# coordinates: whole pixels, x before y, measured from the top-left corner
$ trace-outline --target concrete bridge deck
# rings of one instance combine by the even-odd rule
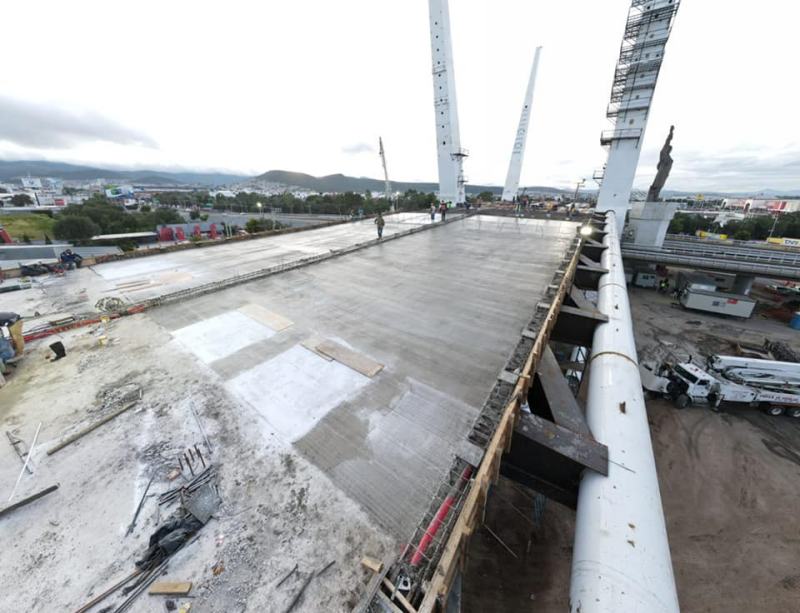
[[[171,571],[198,585],[196,604],[209,610],[285,610],[294,590],[275,591],[274,586],[296,561],[304,571],[335,558],[337,564],[309,586],[304,610],[348,610],[366,588],[360,557],[397,555],[430,505],[433,492],[451,465],[455,445],[464,437],[565,256],[574,247],[575,222],[497,218],[477,215],[374,245],[375,225],[365,222],[96,266],[41,280],[34,289],[0,295],[0,309],[24,313],[87,312],[97,296],[116,296],[134,302],[289,261],[369,243],[364,249],[201,296],[189,297],[97,327],[76,328],[59,334],[68,356],[54,363],[42,359],[52,338],[29,343],[27,356],[0,391],[0,425],[30,439],[39,421],[43,424],[37,449],[35,478],[23,478],[17,496],[31,495],[43,483],[60,482],[60,489],[2,524],[16,544],[0,572],[0,581],[16,588],[5,598],[9,608],[75,610],[95,594],[129,574],[159,522],[156,499],[146,499],[139,526],[127,539],[124,534],[149,479],[155,475],[152,493],[175,487],[168,477],[185,446],[204,441],[191,411],[195,411],[212,441],[224,507],[218,524],[204,529],[190,551],[171,562]],[[96,420],[106,402],[132,387],[143,390],[138,407],[53,457],[44,453],[62,437]],[[20,468],[9,445],[1,448],[0,480],[13,484]],[[387,234],[423,226],[426,215],[390,218]],[[351,358],[327,359],[318,348],[328,340]],[[226,572],[211,578],[208,564],[223,559]],[[141,600],[141,610],[155,613],[156,601]],[[45,556],[28,555],[43,547]]]
[[[177,338],[184,348],[211,367],[229,392],[263,416],[266,430],[290,442],[363,507],[381,525],[398,539],[409,538],[451,463],[456,444],[464,438],[498,375],[575,235],[574,223],[476,216],[346,256],[151,311],[150,316]],[[371,378],[334,361],[329,361],[306,348],[321,339],[329,339],[384,367]],[[279,331],[262,327],[246,315],[254,307],[291,323]]]

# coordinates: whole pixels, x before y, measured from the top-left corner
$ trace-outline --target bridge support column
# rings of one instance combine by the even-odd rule
[[[638,246],[662,248],[669,225],[677,210],[679,203],[647,202],[637,202],[632,205],[629,226],[634,232],[634,244]]]
[[[751,275],[737,274],[734,281],[733,288],[733,293],[749,296],[755,277]]]

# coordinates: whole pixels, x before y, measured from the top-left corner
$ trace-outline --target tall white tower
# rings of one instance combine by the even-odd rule
[[[391,210],[395,210],[394,201],[393,203],[391,188],[389,179],[385,153],[382,141],[382,137],[379,137],[379,154],[381,158],[384,173],[385,183],[385,198],[387,202],[391,205]]]
[[[526,144],[536,77],[540,55],[541,47],[536,47],[532,68],[516,135],[512,150],[511,158],[501,201],[511,202],[518,193],[522,166]]]
[[[614,128],[601,133],[601,145],[609,147],[608,157],[598,197],[597,210],[615,210],[618,229],[621,233],[627,211],[630,207],[630,195],[639,159],[649,112],[665,50],[680,0],[632,0],[624,33],[619,57],[615,72],[607,115]]]
[[[465,201],[465,181],[463,173],[463,160],[469,154],[461,148],[457,107],[448,0],[429,0],[434,92],[439,180],[439,199],[448,202],[462,205]]]

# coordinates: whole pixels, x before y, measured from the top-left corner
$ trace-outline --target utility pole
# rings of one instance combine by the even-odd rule
[[[388,173],[386,160],[384,147],[383,146],[382,137],[379,137],[379,152],[382,162],[383,169],[384,173],[385,183],[385,198],[390,205],[391,210],[394,211],[395,207],[394,202],[391,196],[391,188]]]

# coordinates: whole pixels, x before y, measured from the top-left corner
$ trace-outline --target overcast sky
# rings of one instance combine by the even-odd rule
[[[206,2],[169,0],[57,1],[4,2],[0,11],[3,86],[0,90],[0,158],[36,158],[119,166],[226,170],[253,174],[273,169],[379,177],[377,139],[384,138],[391,178],[398,180],[436,180],[435,136],[427,1],[423,0],[281,0]],[[629,0],[450,0],[462,145],[472,153],[465,166],[469,182],[499,184],[503,182],[535,47],[544,46],[521,184],[565,187],[601,168],[606,156],[598,137],[608,126],[605,111]],[[676,124],[673,173],[667,189],[720,190],[800,189],[800,139],[797,26],[800,10],[796,0],[683,0],[669,44],[648,127],[637,183],[645,188],[655,173],[656,157],[671,124]]]

